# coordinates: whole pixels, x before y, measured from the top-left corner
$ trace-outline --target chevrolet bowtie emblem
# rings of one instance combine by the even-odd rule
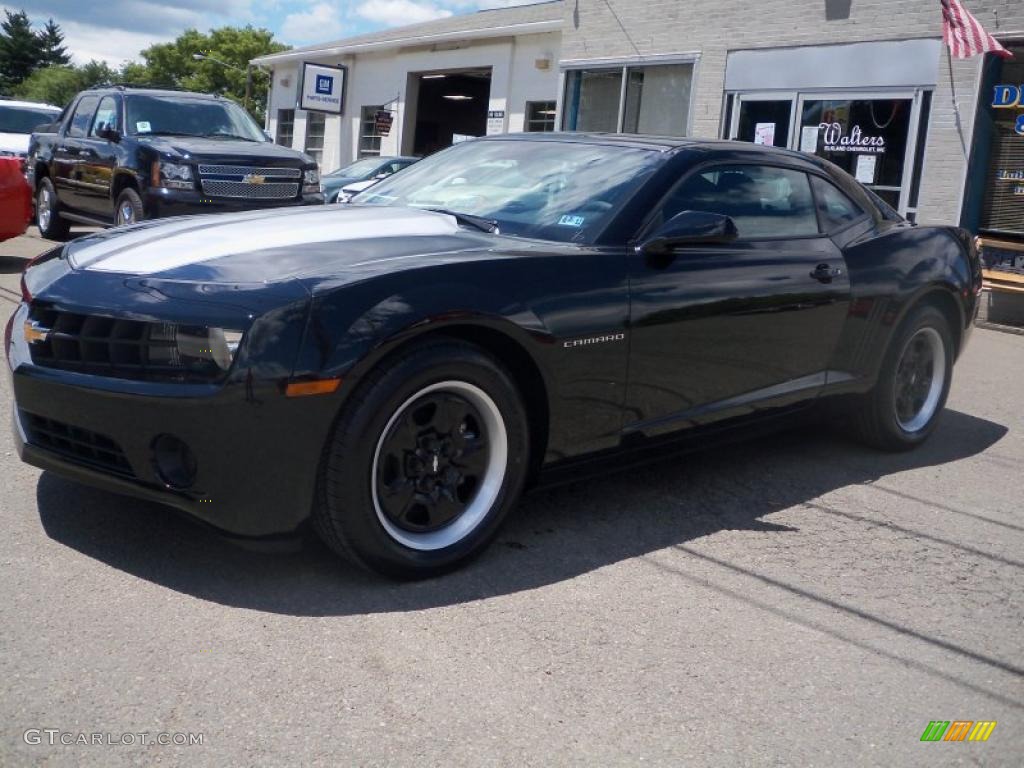
[[[49,335],[51,329],[45,327],[39,324],[39,322],[34,320],[30,321],[26,320],[23,325],[23,329],[25,341],[30,344],[41,343],[46,341]]]
[[[250,184],[259,185],[264,184],[266,180],[265,176],[254,174],[248,174],[243,177],[243,182]]]

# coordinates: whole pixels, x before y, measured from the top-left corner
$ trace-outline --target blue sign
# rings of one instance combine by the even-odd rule
[[[321,94],[331,94],[333,89],[333,82],[334,78],[332,76],[324,75],[316,75],[316,93]]]

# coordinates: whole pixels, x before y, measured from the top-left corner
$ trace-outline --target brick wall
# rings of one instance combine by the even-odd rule
[[[585,0],[568,0],[563,35],[563,60],[692,52],[700,55],[692,107],[694,136],[719,136],[726,60],[729,50],[872,41],[941,36],[940,0],[852,0],[850,19],[830,21],[825,20],[825,0]],[[943,52],[927,143],[920,204],[921,221],[957,221],[967,164],[954,117],[948,66]],[[966,0],[966,5],[989,31],[1024,39],[1024,0]],[[954,81],[967,148],[977,99],[980,58],[953,62]]]

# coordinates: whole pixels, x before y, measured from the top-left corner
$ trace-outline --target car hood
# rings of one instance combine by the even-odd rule
[[[292,166],[313,164],[313,160],[299,151],[272,143],[229,139],[179,136],[140,135],[136,137],[141,144],[151,147],[159,152],[175,155],[185,158],[237,164],[241,161],[247,162],[254,161],[271,165],[288,165]]]
[[[63,255],[70,269],[80,273],[140,276],[205,283],[270,283],[311,276],[357,279],[358,275],[415,266],[415,256],[428,257],[468,250],[485,250],[495,242],[493,236],[461,228],[452,216],[411,208],[376,206],[316,206],[165,219],[102,232],[68,243]]]

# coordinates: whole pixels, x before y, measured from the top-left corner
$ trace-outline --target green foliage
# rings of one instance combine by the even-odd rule
[[[119,81],[119,74],[105,63],[94,60],[80,67],[54,66],[36,70],[15,89],[15,94],[27,100],[43,102],[63,107],[81,90],[98,85]]]
[[[36,69],[40,66],[43,56],[43,46],[40,39],[32,30],[30,20],[24,11],[14,12],[5,9],[5,18],[0,24],[0,91],[7,91],[18,85]]]
[[[256,57],[285,50],[288,47],[273,41],[273,35],[269,30],[246,27],[223,27],[204,34],[193,29],[187,30],[172,42],[155,45],[141,52],[145,65],[140,69],[132,69],[127,81],[177,87],[200,92],[222,94],[242,104],[245,98],[248,61]],[[258,68],[252,68],[249,110],[258,122],[263,122],[270,76]],[[195,60],[196,53],[206,56],[204,60]],[[129,74],[127,66],[123,74]]]

